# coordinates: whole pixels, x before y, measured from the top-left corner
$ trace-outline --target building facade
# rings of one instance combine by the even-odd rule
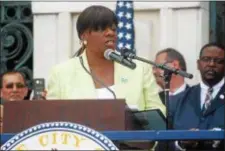
[[[116,2],[39,2],[35,1],[31,2],[0,2],[1,14],[1,32],[4,36],[1,40],[1,63],[5,68],[1,68],[1,72],[14,68],[19,68],[28,75],[29,79],[36,78],[45,78],[47,84],[48,75],[51,68],[55,65],[68,59],[77,51],[80,46],[76,28],[76,21],[79,14],[82,10],[91,5],[96,4],[106,6],[115,11],[116,7]],[[138,57],[139,56],[150,60],[154,60],[155,55],[158,51],[167,47],[172,47],[178,50],[184,55],[187,62],[187,71],[195,76],[191,81],[187,79],[187,83],[194,84],[199,81],[199,73],[197,69],[196,60],[198,59],[200,48],[206,43],[210,41],[219,41],[225,43],[225,38],[224,34],[225,28],[225,2],[138,2],[134,1],[134,8],[135,44]],[[23,34],[14,35],[10,33],[16,33],[20,32]],[[20,44],[16,50],[16,42]],[[20,51],[21,42],[23,47]],[[25,35],[19,38],[20,35]]]

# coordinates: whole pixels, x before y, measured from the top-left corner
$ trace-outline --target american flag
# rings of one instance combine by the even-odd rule
[[[116,13],[118,20],[117,36],[118,38],[117,45],[117,49],[118,51],[122,49],[122,48],[126,48],[130,50],[134,50],[134,27],[133,20],[134,14],[133,5],[133,1],[117,1],[116,6]]]

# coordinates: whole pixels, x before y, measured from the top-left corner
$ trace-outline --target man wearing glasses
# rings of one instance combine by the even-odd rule
[[[200,130],[219,130],[224,129],[224,93],[225,89],[224,82],[224,63],[225,51],[224,46],[214,43],[209,43],[202,47],[199,58],[197,61],[198,69],[200,72],[202,81],[199,84],[192,87],[185,91],[179,98],[177,108],[174,116],[173,122],[174,120],[173,127],[175,129],[182,130]],[[219,148],[224,147],[219,141],[182,141],[178,142],[178,140],[175,144],[180,150],[191,149],[213,149],[215,150]]]
[[[0,106],[0,113],[1,111],[0,118],[0,133],[2,130],[2,125],[3,109],[3,105],[2,107],[3,101],[19,101],[24,100],[24,99],[27,95],[28,91],[28,87],[26,85],[25,79],[23,75],[18,71],[10,71],[3,73],[0,77],[0,97],[1,101]]]
[[[156,54],[155,63],[160,64],[164,64],[170,67],[181,70],[186,71],[186,62],[182,54],[176,50],[172,48],[167,48],[160,51]],[[186,84],[184,77],[178,75],[172,74],[172,75],[170,82],[170,86],[169,95],[170,113],[175,112],[176,108],[177,101],[177,97],[175,101],[174,97],[179,96],[177,95],[183,92],[190,87],[188,86],[190,85]],[[163,89],[165,89],[164,75],[164,71],[158,68],[153,67],[153,73],[155,77],[157,84]],[[166,150],[166,145],[164,142],[159,142],[156,148],[157,151]],[[165,105],[165,98],[164,91],[160,91],[159,94],[161,100]]]
[[[166,48],[166,49],[159,51],[156,55],[155,62],[159,64],[164,64],[170,67],[181,70],[186,71],[186,63],[184,58],[182,54],[176,50],[172,48]],[[188,88],[190,86],[185,83],[184,77],[177,75],[173,74],[170,81],[170,90],[169,95],[172,96],[176,95],[182,92]],[[153,67],[153,73],[156,79],[157,84],[163,89],[165,88],[165,83],[163,77],[164,72],[161,69]],[[165,100],[164,93],[162,90],[159,94],[160,97],[163,103],[165,104]]]
[[[19,101],[24,100],[28,93],[28,88],[26,84],[24,76],[18,71],[8,71],[10,72],[6,72],[1,75],[1,80],[0,78],[1,84],[1,100],[6,101]]]

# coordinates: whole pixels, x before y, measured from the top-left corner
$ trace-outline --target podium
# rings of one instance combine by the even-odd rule
[[[131,111],[126,105],[125,100],[121,99],[115,100],[110,99],[108,100],[36,100],[28,101],[28,100],[12,102],[5,102],[4,104],[3,133],[17,133],[35,125],[47,122],[60,121],[72,122],[84,125],[92,128],[98,131],[109,130],[107,131],[118,130],[127,130],[142,129],[138,125],[133,118]]]
[[[132,109],[129,109],[124,99],[119,99],[115,100],[111,99],[103,100],[95,100],[91,99],[87,100],[83,100],[28,100],[12,102],[5,102],[4,105],[3,129],[3,133],[17,133],[35,125],[47,122],[63,121],[76,123],[90,127],[98,131],[113,131],[136,130],[141,130],[142,128],[141,124],[135,117],[132,113]],[[123,149],[127,147],[136,148],[151,148],[152,143],[132,143],[123,144],[119,143],[119,144]],[[117,141],[116,144],[118,145]]]

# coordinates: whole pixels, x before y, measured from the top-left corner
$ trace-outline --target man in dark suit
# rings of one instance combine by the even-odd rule
[[[160,64],[164,64],[170,67],[181,70],[186,71],[186,63],[184,58],[182,54],[176,50],[172,48],[167,48],[160,51],[156,54],[155,63]],[[189,85],[185,83],[184,77],[177,75],[173,74],[171,78],[170,83],[169,101],[170,115],[174,113],[176,109],[177,101],[177,97],[178,97],[180,93],[184,92],[185,90],[189,88]],[[164,71],[158,68],[153,67],[153,73],[155,77],[157,83],[161,88],[163,90],[165,88],[164,75]],[[166,150],[166,143],[162,142],[159,142],[156,148],[157,151]],[[164,90],[158,93],[163,104],[165,104],[165,97]],[[171,116],[170,120],[172,118]]]
[[[176,69],[180,69],[181,70],[186,71],[186,63],[184,58],[182,54],[176,50],[172,48],[166,48],[166,49],[159,51],[156,55],[155,62],[159,64],[164,64],[170,67],[172,67]],[[177,75],[173,74],[171,78],[170,85],[170,91],[169,95],[171,96],[176,95],[182,92],[188,88],[189,87],[185,82],[184,77]],[[157,84],[164,90],[165,84],[163,77],[164,72],[161,69],[153,67],[153,73],[156,79]],[[164,91],[158,92],[162,102],[165,104],[165,98]]]
[[[209,43],[202,47],[199,58],[197,61],[198,69],[200,72],[202,81],[198,84],[188,89],[180,95],[178,101],[175,114],[173,120],[173,128],[179,130],[190,130],[188,129],[196,130],[200,129],[205,130],[219,130],[224,129],[224,93],[225,89],[224,82],[224,56],[225,58],[224,46],[214,43]],[[176,141],[176,148],[185,149],[205,149],[209,150],[224,149],[224,144],[220,143],[215,143],[215,141],[179,141],[181,142]]]

